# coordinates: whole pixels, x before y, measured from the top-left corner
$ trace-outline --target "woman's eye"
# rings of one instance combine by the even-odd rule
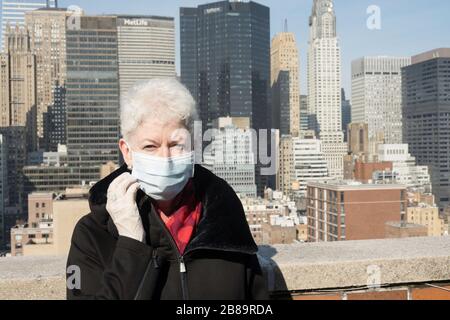
[[[184,144],[178,144],[174,146],[173,147],[177,149],[182,150],[186,147],[185,146]]]

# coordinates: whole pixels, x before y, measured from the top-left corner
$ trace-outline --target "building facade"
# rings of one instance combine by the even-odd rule
[[[247,118],[220,118],[215,121],[215,130],[211,140],[211,144],[204,154],[204,166],[229,183],[236,193],[242,194],[248,197],[256,197],[257,194],[255,176],[255,169],[253,136],[250,130],[250,120]]]
[[[4,136],[0,133],[0,250],[5,248],[6,244],[9,239],[6,238],[5,227],[5,213],[6,205],[8,201],[7,196],[8,198],[8,190],[7,177],[8,179],[7,170],[7,157],[8,159],[7,150],[7,145]]]
[[[431,236],[438,237],[448,235],[448,226],[445,222],[443,218],[440,217],[438,207],[425,204],[422,203],[417,206],[407,208],[407,222],[413,223],[427,227],[427,236]]]
[[[36,150],[37,146],[36,125],[37,82],[36,69],[36,56],[32,53],[30,45],[30,34],[27,28],[17,26],[13,27],[8,26],[4,35],[6,48],[4,53],[0,54],[0,126],[4,127],[15,126],[21,126],[26,128],[26,147],[28,151]]]
[[[57,0],[1,0],[1,12],[2,34],[2,41],[3,41],[7,26],[9,25],[13,27],[18,26],[23,26],[25,23],[25,14],[34,10],[45,7],[49,8],[53,8],[57,7]],[[2,44],[2,48],[4,47]],[[1,43],[4,44],[4,42]]]
[[[391,57],[379,56],[377,57],[364,57],[352,62],[352,122],[368,123],[369,133],[369,140],[376,141],[376,136],[382,136],[385,144],[398,144],[402,143],[402,81],[401,69],[411,64],[411,57]]]
[[[401,185],[379,185],[356,183],[337,183],[332,182],[328,183],[308,183],[308,190],[307,214],[308,218],[308,242],[320,242],[350,240],[381,239],[385,238],[385,223],[393,221],[405,221],[407,204],[406,193],[406,187]]]
[[[308,101],[308,96],[306,95],[301,95],[300,98],[300,130],[303,131],[307,131],[309,128]]]
[[[255,2],[221,1],[198,6],[198,8],[180,8],[181,80],[189,89],[198,103],[201,119],[205,125],[211,127],[212,121],[220,117],[249,117],[251,121],[251,128],[266,129],[270,127],[271,112],[268,108],[270,89],[270,9]]]
[[[164,17],[139,15],[117,16],[119,72],[121,95],[125,94],[136,82],[146,80],[153,78],[172,77],[176,77],[175,62],[175,27],[174,18],[168,17]]]
[[[448,142],[450,138],[450,78],[448,74],[450,70],[450,48],[434,50],[412,57],[412,64],[402,69],[403,103],[403,141],[408,144],[411,155],[417,159],[418,164],[428,166],[431,174],[433,192],[439,207],[443,208],[450,204],[450,146]]]
[[[427,166],[418,166],[416,163],[416,159],[409,152],[408,144],[385,144],[383,145],[379,145],[378,154],[378,161],[392,162],[392,171],[395,176],[396,183],[405,185],[409,188],[419,190],[425,193],[431,193],[432,189],[430,175]]]
[[[54,193],[33,193],[28,195],[28,225],[34,228],[38,226],[42,222],[48,222],[53,220],[53,205]]]
[[[119,152],[117,143],[119,139],[119,93],[117,27],[116,17],[100,16],[80,16],[80,28],[72,30],[67,30],[67,78],[66,87],[67,117],[67,142],[69,167],[80,167],[80,181],[98,181],[98,167],[110,161],[119,163]],[[96,174],[92,174],[94,168],[96,168]]]
[[[11,126],[9,127],[0,127],[0,135],[2,135],[3,145],[2,147],[4,155],[5,153],[7,158],[2,160],[6,162],[7,173],[6,171],[6,189],[4,189],[5,194],[4,211],[4,226],[5,234],[4,238],[8,245],[10,242],[10,229],[20,220],[26,220],[27,204],[26,194],[24,188],[26,180],[22,170],[25,165],[27,157],[26,142],[26,128],[22,126]]]
[[[285,136],[281,137],[279,156],[279,161],[277,177],[277,189],[283,192],[284,194],[294,198],[306,196],[307,186],[308,182],[315,181],[323,181],[329,179],[328,166],[324,155],[322,151],[322,144],[320,140],[316,139],[312,133],[305,131],[299,137]]]
[[[349,124],[352,123],[351,102],[346,97],[345,91],[343,88],[341,91],[341,99],[342,103],[341,106],[342,126],[342,130],[344,133],[344,141],[347,142],[348,140],[348,133],[347,129]]]
[[[49,8],[43,8],[25,13],[25,22],[27,27],[30,31],[30,46],[33,53],[36,57],[36,65],[37,83],[36,87],[37,95],[37,134],[40,148],[48,150],[52,147],[44,137],[45,115],[48,111],[49,106],[54,111],[63,109],[65,106],[61,95],[64,91],[67,74],[66,58],[66,38],[67,20],[71,13],[65,9]],[[49,127],[47,127],[47,135],[52,134],[48,132]]]
[[[280,135],[287,135],[298,136],[300,132],[300,110],[299,53],[294,33],[287,32],[277,33],[272,40],[271,47],[271,76],[272,98],[273,122],[273,128],[280,129]]]
[[[328,165],[329,173],[332,178],[343,179],[343,158],[346,154],[346,146],[343,141],[341,106],[341,59],[340,48],[337,36],[336,25],[336,18],[334,10],[334,5],[332,0],[314,0],[312,13],[309,20],[310,31],[310,35],[308,47],[308,96],[309,122],[310,128],[316,132],[316,136],[322,141],[322,149],[325,155]]]

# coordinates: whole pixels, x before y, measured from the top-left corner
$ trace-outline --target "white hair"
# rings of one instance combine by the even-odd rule
[[[129,139],[137,128],[147,119],[157,119],[164,122],[175,120],[183,122],[188,130],[192,133],[194,121],[198,118],[195,101],[187,88],[174,78],[156,78],[136,83],[125,95],[122,99],[121,106],[121,131],[122,135],[125,139]]]

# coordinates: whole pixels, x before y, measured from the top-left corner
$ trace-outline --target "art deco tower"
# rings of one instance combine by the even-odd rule
[[[309,21],[310,29],[310,36],[308,50],[308,91],[309,121],[310,129],[314,130],[322,142],[323,150],[329,167],[330,175],[336,178],[342,178],[343,172],[343,162],[342,158],[346,151],[346,147],[343,143],[343,139],[341,111],[341,64],[340,49],[337,36],[336,27],[336,18],[332,0],[314,0],[312,13]]]

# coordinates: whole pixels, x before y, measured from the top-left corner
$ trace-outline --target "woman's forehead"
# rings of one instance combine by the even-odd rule
[[[176,120],[163,121],[156,119],[148,119],[141,124],[135,131],[135,137],[139,140],[150,140],[157,141],[163,139],[176,139],[185,138],[190,134],[182,121]]]

